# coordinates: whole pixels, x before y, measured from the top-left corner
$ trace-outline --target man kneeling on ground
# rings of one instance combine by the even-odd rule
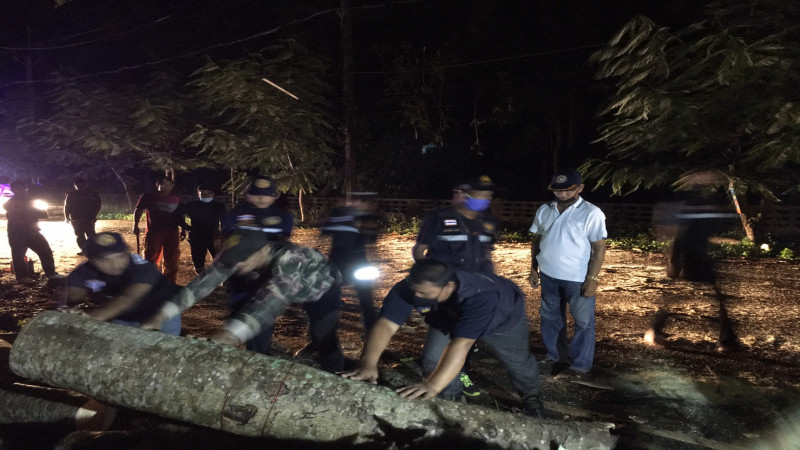
[[[104,232],[95,235],[87,240],[84,246],[84,252],[88,260],[75,268],[67,278],[67,289],[66,300],[67,306],[74,306],[86,301],[99,304],[99,308],[88,312],[89,316],[96,319],[131,326],[137,326],[161,309],[164,303],[180,291],[180,287],[166,278],[154,264],[135,254],[131,254],[120,234]],[[172,335],[179,335],[181,331],[181,321],[178,315],[162,323],[157,329]]]
[[[490,274],[471,273],[452,269],[442,261],[425,259],[415,263],[408,277],[395,285],[384,300],[379,319],[369,334],[357,368],[353,371],[341,374],[345,378],[368,381],[375,384],[378,377],[378,360],[392,337],[415,309],[423,315],[429,326],[422,357],[422,368],[425,378],[422,382],[398,389],[398,393],[404,398],[428,398],[437,397],[458,400],[464,387],[457,376],[475,340],[481,340],[506,365],[512,382],[522,396],[525,412],[530,415],[542,417],[543,407],[539,397],[539,374],[536,360],[528,349],[529,327],[525,309],[525,297],[516,285],[508,279]]]

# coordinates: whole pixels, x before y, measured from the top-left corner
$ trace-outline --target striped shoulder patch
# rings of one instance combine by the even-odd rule
[[[444,226],[456,226],[457,224],[457,220],[455,219],[444,219],[443,224],[444,222]]]

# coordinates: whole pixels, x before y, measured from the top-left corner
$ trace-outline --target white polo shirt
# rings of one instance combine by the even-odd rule
[[[579,197],[577,201],[565,209],[563,213],[558,213],[557,200],[543,205],[537,211],[530,232],[541,235],[540,250],[537,259],[541,272],[553,278],[570,281],[583,282],[588,272],[588,265],[591,254],[591,243],[606,239],[605,215],[598,207],[586,201]]]

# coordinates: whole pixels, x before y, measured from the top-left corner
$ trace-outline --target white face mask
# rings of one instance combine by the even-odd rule
[[[213,201],[215,199],[211,198],[199,198],[200,201],[205,203],[209,203]]]

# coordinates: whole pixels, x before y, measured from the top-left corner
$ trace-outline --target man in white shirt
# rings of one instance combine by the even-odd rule
[[[573,169],[558,172],[554,175],[548,188],[555,194],[555,201],[543,205],[538,209],[530,230],[534,234],[531,247],[532,261],[529,282],[535,288],[542,284],[540,309],[542,337],[547,353],[545,361],[569,365],[556,376],[560,378],[581,377],[592,368],[595,344],[595,297],[599,275],[605,252],[607,234],[604,214],[599,208],[581,198],[580,194],[584,187],[580,173]],[[567,306],[575,324],[575,334],[570,344],[567,339],[566,312]]]

